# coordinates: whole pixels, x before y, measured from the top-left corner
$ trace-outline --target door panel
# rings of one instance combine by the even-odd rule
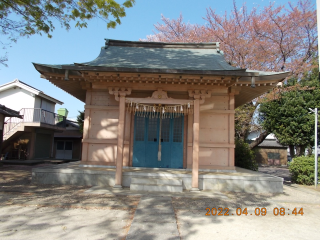
[[[65,143],[64,158],[65,159],[72,159],[72,158],[73,142],[69,141],[66,141]]]
[[[36,134],[35,149],[35,158],[49,158],[51,154],[52,135],[48,134],[44,134],[38,133]]]
[[[172,130],[172,126],[171,125],[172,119],[168,118],[164,119],[162,119],[161,138],[163,140],[161,143],[162,147],[161,148],[161,161],[159,161],[159,167],[166,168],[170,168],[171,166],[171,146],[172,138],[171,134]]]
[[[133,161],[133,166],[136,167],[170,168],[183,168],[183,117],[170,119],[170,118],[161,119],[161,139],[159,139],[160,127],[160,118],[146,118],[135,116],[134,131]],[[161,141],[161,161],[158,161],[158,155],[159,141]]]
[[[148,138],[146,143],[146,147],[145,158],[146,167],[158,167],[157,161],[158,145],[159,131],[158,124],[159,122],[157,118],[147,118],[147,132]]]
[[[135,117],[134,130],[134,147],[133,162],[133,166],[137,167],[141,167],[145,166],[145,147],[146,135],[145,126],[146,122],[146,118],[137,116]]]
[[[64,157],[64,143],[63,141],[59,141],[57,142],[56,151],[56,156],[54,156],[58,159],[63,159]]]
[[[176,118],[172,119],[173,124],[172,125],[173,130],[172,133],[173,133],[172,140],[171,148],[172,152],[171,157],[171,167],[174,168],[182,168],[183,166],[183,134],[184,124],[183,117],[178,117],[180,118]]]
[[[56,147],[56,158],[59,159],[72,159],[73,146],[73,142],[71,141],[58,141]]]

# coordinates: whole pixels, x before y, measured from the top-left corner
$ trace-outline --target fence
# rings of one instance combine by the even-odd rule
[[[23,116],[23,119],[12,117],[7,120],[4,125],[4,128],[3,135],[9,134],[11,132],[16,128],[22,123],[44,123],[50,125],[57,125],[60,127],[65,127],[66,122],[66,118],[64,116],[39,108],[24,108],[22,109],[21,109],[19,114]]]

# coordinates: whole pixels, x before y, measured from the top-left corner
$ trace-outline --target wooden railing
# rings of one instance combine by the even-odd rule
[[[66,123],[66,119],[64,116],[39,108],[24,108],[19,111],[19,114],[23,116],[23,118],[22,119],[14,117],[9,118],[5,123],[4,126],[3,136],[8,135],[8,134],[13,132],[21,123],[44,123],[50,125],[57,125],[64,128]]]

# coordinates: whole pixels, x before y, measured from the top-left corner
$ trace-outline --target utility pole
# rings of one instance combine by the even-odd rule
[[[320,5],[320,0],[318,0],[316,1],[317,13],[317,22],[318,34],[320,31],[320,13],[319,9]],[[320,40],[318,37],[318,55],[320,52]],[[320,77],[320,55],[318,56],[319,70],[319,79]]]
[[[314,114],[315,112],[315,152],[314,150],[315,156],[315,171],[314,178],[315,188],[317,188],[318,180],[318,145],[317,143],[318,139],[317,141],[318,125],[318,110],[316,107],[314,110],[310,108],[308,109],[313,112]]]

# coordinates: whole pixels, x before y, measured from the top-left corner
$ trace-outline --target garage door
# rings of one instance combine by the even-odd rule
[[[49,134],[43,134],[37,133],[36,137],[35,150],[35,158],[48,158],[50,157],[51,149],[51,135]]]

